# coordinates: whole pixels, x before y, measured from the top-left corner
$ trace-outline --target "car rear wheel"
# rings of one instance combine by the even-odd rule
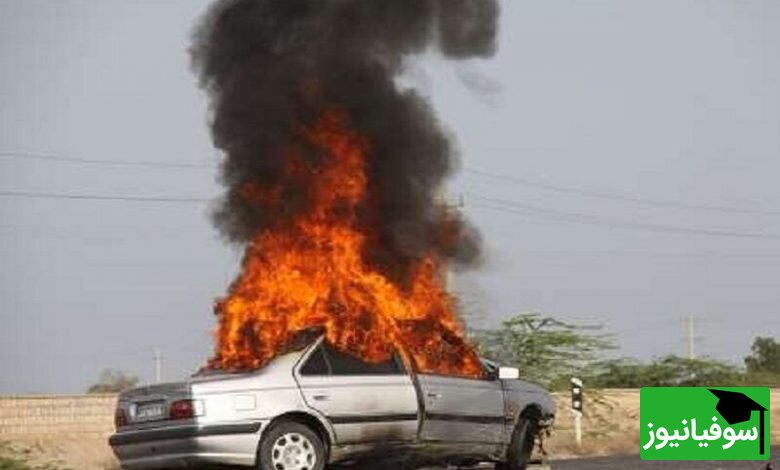
[[[308,427],[300,423],[283,421],[275,425],[266,432],[261,442],[258,456],[259,470],[323,470],[325,463],[325,447],[319,435]]]
[[[499,470],[527,470],[535,444],[536,435],[538,432],[538,425],[536,420],[529,416],[521,416],[518,421],[513,432],[512,437],[506,456],[506,460],[495,467]]]

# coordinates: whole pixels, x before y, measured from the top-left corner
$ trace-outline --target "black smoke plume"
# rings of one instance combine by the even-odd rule
[[[226,154],[221,176],[228,192],[215,215],[216,225],[230,241],[246,243],[263,231],[307,209],[307,188],[283,183],[283,164],[290,142],[295,140],[301,125],[314,121],[323,104],[335,104],[348,111],[357,130],[371,142],[368,166],[368,202],[380,220],[366,221],[371,238],[364,259],[398,281],[403,281],[411,263],[427,251],[464,265],[479,259],[478,233],[441,202],[442,182],[454,170],[455,157],[451,143],[427,101],[414,91],[397,87],[396,79],[403,71],[404,59],[434,46],[446,56],[457,59],[491,56],[494,52],[499,8],[497,0],[220,0],[210,9],[195,32],[192,50],[194,68],[212,100],[212,133],[216,146]],[[281,203],[271,207],[254,203],[243,192],[248,183],[260,188],[287,184]],[[312,150],[310,162],[322,158]]]

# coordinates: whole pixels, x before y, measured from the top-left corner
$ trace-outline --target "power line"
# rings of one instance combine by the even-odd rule
[[[521,207],[505,206],[498,204],[473,203],[477,206],[508,213],[532,216],[551,220],[572,222],[589,225],[597,225],[617,228],[641,230],[664,233],[727,237],[763,239],[780,239],[780,234],[774,234],[726,231],[696,228],[679,227],[641,223],[637,222],[619,219],[613,219],[578,213],[573,213],[554,211],[544,208],[531,206]]]
[[[762,215],[767,216],[780,216],[780,211],[763,210],[727,207],[702,204],[690,204],[671,201],[654,200],[565,186],[554,185],[512,176],[497,174],[484,171],[471,167],[466,167],[465,171],[485,178],[552,191],[589,197],[613,200],[648,206],[671,207],[682,209],[729,213]],[[55,154],[42,154],[22,152],[0,152],[0,158],[26,159],[96,165],[159,168],[190,169],[214,169],[216,165],[201,163],[118,160],[106,160],[67,156]]]
[[[477,206],[512,214],[525,215],[546,219],[572,222],[590,225],[597,225],[618,228],[640,230],[663,233],[700,235],[705,236],[730,237],[760,239],[780,239],[780,234],[753,232],[741,232],[696,228],[671,226],[650,224],[621,219],[608,218],[581,213],[559,211],[543,207],[524,204],[512,201],[489,198],[466,193],[481,202],[472,203]]]
[[[467,194],[479,201],[473,205],[512,214],[534,216],[539,218],[629,229],[635,229],[666,233],[687,234],[713,236],[767,239],[780,239],[780,234],[724,231],[708,229],[679,227],[641,223],[627,220],[607,218],[580,213],[566,212],[511,201],[489,198],[473,194]],[[0,197],[15,197],[43,199],[85,200],[134,202],[149,203],[153,202],[172,203],[205,203],[213,201],[208,198],[176,197],[96,195],[19,191],[0,190]]]
[[[565,256],[567,260],[578,257],[625,257],[633,256],[657,259],[703,261],[720,261],[724,260],[743,261],[780,262],[780,253],[739,253],[717,252],[666,252],[644,251],[598,250],[588,252],[565,250],[533,250],[535,251],[523,253],[523,256]]]
[[[667,201],[648,199],[605,192],[565,186],[554,185],[513,176],[490,173],[467,166],[464,170],[469,173],[498,181],[502,181],[519,185],[537,188],[561,193],[572,194],[588,197],[619,201],[647,206],[668,207],[683,209],[726,213],[747,214],[770,216],[780,216],[780,211],[737,208],[703,204],[691,204],[672,201]]]
[[[0,190],[0,197],[14,197],[44,199],[88,200],[107,201],[146,202],[192,203],[200,203],[211,202],[213,199],[203,198],[169,197],[135,196],[86,195],[80,194],[51,193],[27,191],[16,191]]]
[[[648,206],[671,207],[682,209],[729,213],[763,215],[768,216],[780,216],[780,211],[763,210],[727,207],[702,204],[691,204],[669,201],[654,200],[622,195],[606,192],[549,184],[517,177],[492,173],[476,169],[472,167],[466,167],[465,171],[485,178],[552,191],[589,197],[613,200]],[[4,158],[25,159],[111,166],[122,166],[156,168],[195,169],[214,169],[216,165],[200,163],[118,160],[106,160],[67,156],[55,154],[42,154],[22,152],[0,152],[0,157]]]
[[[93,159],[52,154],[43,154],[19,152],[0,152],[0,157],[6,158],[36,160],[96,165],[119,166],[145,167],[156,168],[170,168],[209,169],[213,169],[215,165],[179,162],[143,161],[121,160],[107,160]]]

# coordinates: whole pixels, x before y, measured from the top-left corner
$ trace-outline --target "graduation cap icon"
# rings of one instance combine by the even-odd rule
[[[765,412],[768,410],[743,393],[723,390],[708,389],[719,399],[715,409],[726,421],[730,425],[742,423],[750,420],[753,411],[759,411],[759,451],[760,455],[764,455],[765,451],[764,425],[765,421]]]

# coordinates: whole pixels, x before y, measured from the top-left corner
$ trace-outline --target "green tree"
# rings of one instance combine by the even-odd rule
[[[96,393],[118,393],[136,386],[139,381],[139,378],[118,370],[112,369],[107,369],[102,371],[101,372],[97,382],[88,388],[87,393],[93,394]]]
[[[751,347],[751,354],[744,358],[745,365],[749,373],[763,373],[780,374],[780,343],[777,343],[773,338],[765,337],[756,337]]]
[[[482,355],[503,365],[518,367],[523,378],[554,388],[564,386],[571,375],[581,375],[584,368],[597,359],[603,352],[614,348],[611,339],[602,333],[600,326],[581,326],[568,323],[537,313],[528,313],[513,317],[502,322],[500,329],[475,332],[473,338],[477,344]]]

